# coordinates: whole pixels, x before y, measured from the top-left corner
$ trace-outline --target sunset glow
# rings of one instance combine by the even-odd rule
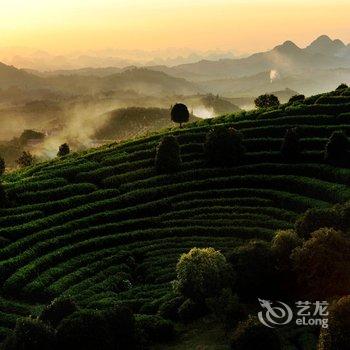
[[[350,42],[350,30],[349,23],[350,1],[330,1],[320,0],[316,1],[264,0],[192,0],[188,1],[136,0],[129,1],[107,0],[65,0],[55,1],[33,0],[1,1],[0,22],[1,37],[0,47],[27,47],[61,53],[77,50],[92,50],[108,48],[141,49],[151,50],[172,47],[186,47],[194,49],[205,50],[218,48],[243,53],[259,50],[267,49],[287,38],[302,46],[327,30],[327,34],[335,38],[339,38],[346,42]]]

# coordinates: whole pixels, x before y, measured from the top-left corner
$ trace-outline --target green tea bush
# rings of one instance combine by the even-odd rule
[[[2,350],[52,350],[55,346],[55,335],[54,331],[43,322],[39,320],[31,318],[21,318],[17,320],[15,328],[13,333],[7,338],[2,346]]]
[[[79,310],[75,302],[72,298],[68,297],[60,297],[62,298],[55,299],[48,305],[44,307],[39,317],[41,320],[55,328],[56,328],[63,319],[69,316]]]

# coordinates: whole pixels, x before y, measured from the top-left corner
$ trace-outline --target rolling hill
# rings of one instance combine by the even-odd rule
[[[82,308],[106,309],[118,301],[129,306],[138,314],[154,314],[172,290],[171,282],[175,277],[175,266],[180,254],[194,247],[214,247],[225,253],[252,238],[270,240],[278,229],[292,228],[297,216],[309,208],[324,208],[333,204],[350,200],[350,169],[339,168],[323,163],[323,150],[330,135],[336,130],[350,131],[350,89],[340,95],[339,91],[309,98],[301,105],[283,105],[275,110],[262,110],[235,114],[188,124],[184,129],[168,129],[152,135],[105,146],[36,165],[4,176],[3,184],[13,205],[0,209],[0,333],[2,338],[11,332],[17,317],[34,313],[57,296],[71,295]],[[244,163],[234,168],[208,167],[204,161],[203,144],[206,134],[215,124],[237,128],[243,135],[247,152]],[[164,135],[176,135],[181,148],[182,166],[180,171],[172,175],[157,175],[154,166],[155,148]],[[298,126],[304,148],[303,160],[298,163],[284,163],[279,151],[286,129]],[[117,277],[121,272],[129,282],[119,288]]]

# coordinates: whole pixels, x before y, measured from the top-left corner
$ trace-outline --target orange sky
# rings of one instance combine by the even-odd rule
[[[184,47],[201,50],[216,49],[232,49],[239,52],[248,52],[267,49],[289,38],[301,46],[323,33],[350,43],[350,27],[349,22],[350,0],[223,0],[189,0],[185,1],[145,0],[18,0],[10,1],[0,1],[0,47],[7,47],[11,46],[36,48],[53,52],[65,53],[74,50],[100,49],[109,47],[131,49],[161,49],[169,47]]]

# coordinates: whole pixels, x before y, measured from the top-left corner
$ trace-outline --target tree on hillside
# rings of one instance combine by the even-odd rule
[[[329,314],[327,318],[328,320],[328,328],[321,328],[318,346],[318,350],[329,350],[348,349],[350,342],[350,335],[349,331],[350,327],[350,296],[348,295],[333,302],[328,309]]]
[[[62,157],[68,155],[70,152],[70,148],[68,144],[66,143],[65,143],[61,145],[60,144],[59,149],[57,155],[57,156]]]
[[[231,269],[224,255],[213,248],[192,248],[188,253],[181,255],[181,256],[176,266],[177,278],[176,289],[183,295],[196,302],[203,302],[207,298],[217,296],[223,289],[231,284]]]
[[[23,151],[22,155],[18,158],[16,162],[21,167],[25,167],[33,165],[34,161],[34,156],[28,151]]]
[[[331,164],[342,166],[348,165],[349,163],[348,156],[349,158],[349,141],[345,133],[341,131],[335,131],[331,136],[328,141],[326,145],[324,153],[324,157],[325,161]]]
[[[186,105],[185,105],[181,103],[177,103],[172,107],[171,112],[171,120],[176,123],[178,123],[180,124],[180,128],[182,128],[182,123],[184,123],[188,122],[189,118],[189,112]]]
[[[286,131],[284,139],[281,146],[281,150],[280,150],[283,157],[286,161],[296,161],[301,158],[302,147],[300,143],[298,129],[296,128],[291,128]]]
[[[299,94],[300,95],[295,95],[290,98],[288,103],[291,104],[299,102],[303,102],[305,99],[305,95]]]
[[[292,265],[297,277],[300,296],[317,300],[326,300],[339,295],[346,295],[350,289],[350,238],[342,232],[331,228],[322,228],[312,233],[310,240],[305,241],[303,245],[294,249],[291,255]]]
[[[0,176],[4,174],[5,170],[6,167],[4,158],[0,157]]]
[[[339,91],[344,90],[348,88],[348,85],[344,83],[340,84],[336,89],[336,91]]]
[[[261,108],[276,107],[280,105],[279,98],[272,94],[263,94],[265,95],[260,95],[259,97],[255,99],[255,105],[257,108]]]
[[[178,142],[174,136],[166,136],[161,140],[156,149],[155,164],[158,173],[162,174],[171,173],[178,171],[181,165],[180,148]]]
[[[242,135],[238,131],[233,128],[220,127],[216,127],[207,133],[204,149],[206,158],[208,163],[215,166],[234,166],[238,164],[242,159],[244,155],[245,149],[243,145],[242,139]]]

